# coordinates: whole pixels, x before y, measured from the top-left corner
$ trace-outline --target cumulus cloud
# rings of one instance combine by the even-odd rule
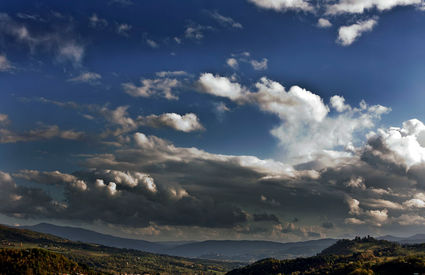
[[[238,69],[239,66],[238,61],[237,59],[233,58],[229,58],[226,60],[226,64],[230,67],[234,69]]]
[[[153,40],[151,39],[146,39],[146,43],[152,48],[158,48],[159,46],[159,44]]]
[[[353,215],[359,215],[362,211],[360,207],[359,206],[360,202],[358,200],[351,198],[347,198],[347,203],[349,207],[349,213]]]
[[[173,90],[181,86],[181,81],[175,78],[163,77],[155,79],[140,79],[140,86],[130,82],[124,83],[121,85],[126,93],[134,97],[146,97],[146,98],[155,96],[159,97],[163,97],[169,100],[175,100],[179,98],[173,93]]]
[[[192,24],[188,26],[187,26],[185,30],[184,35],[186,38],[196,40],[200,40],[204,38],[204,32],[208,30],[212,30],[214,29],[210,26],[205,26],[198,24]]]
[[[239,63],[241,62],[250,64],[254,70],[266,70],[268,67],[268,59],[264,58],[260,60],[256,60],[252,58],[249,52],[241,52],[243,53],[236,54],[232,54],[232,57],[231,57],[226,60],[226,64],[230,67],[236,70],[239,68]]]
[[[416,119],[412,119],[407,121],[403,122],[402,127],[391,127],[387,129],[380,129],[376,132],[371,132],[368,136],[369,144],[368,149],[371,154],[381,159],[404,167],[408,169],[416,165],[423,165],[425,162],[425,125],[420,121]],[[381,148],[377,146],[381,144]]]
[[[343,112],[349,110],[351,110],[351,106],[347,104],[345,104],[345,98],[341,96],[335,95],[330,98],[330,103],[333,108],[337,111],[339,112]]]
[[[132,27],[131,25],[124,23],[120,23],[122,24],[117,24],[116,26],[116,30],[117,34],[125,36],[129,36],[129,32],[131,31]]]
[[[195,113],[188,113],[184,115],[180,115],[175,113],[165,113],[160,115],[151,115],[144,117],[138,117],[138,121],[143,125],[145,125],[157,128],[158,127],[169,127],[174,129],[178,131],[187,132],[198,131],[205,130]]]
[[[354,0],[356,1],[350,0],[340,0],[333,4],[327,5],[326,12],[333,15],[347,13],[363,13],[368,10],[375,8],[380,11],[389,10],[397,6],[410,6],[408,5],[420,6],[422,2],[421,0]]]
[[[415,214],[403,214],[398,217],[394,219],[395,221],[401,225],[405,226],[412,225],[424,225],[425,223],[425,218],[422,216]]]
[[[248,104],[256,104],[263,111],[277,115],[282,121],[281,125],[271,130],[272,134],[279,139],[289,158],[299,157],[300,161],[316,159],[318,154],[332,155],[332,158],[336,158],[336,152],[324,150],[334,150],[337,146],[350,147],[354,140],[354,134],[374,126],[374,121],[379,119],[381,115],[387,113],[390,109],[380,105],[368,106],[363,101],[358,108],[347,107],[342,97],[333,97],[330,104],[342,114],[335,116],[329,116],[330,109],[319,96],[298,86],[294,86],[287,90],[279,83],[263,77],[254,85],[257,91],[253,93],[246,87],[226,77],[219,76],[208,73],[203,73],[198,80],[198,89],[202,92],[229,99],[241,105]]]
[[[365,32],[371,31],[376,25],[378,20],[374,19],[368,19],[370,20],[360,21],[352,25],[339,27],[338,34],[337,42],[341,44],[343,46],[348,46],[355,42],[361,35]]]
[[[358,188],[364,190],[366,189],[366,185],[364,183],[364,179],[361,177],[356,177],[358,178],[353,177],[348,181],[344,184],[348,187],[353,188]]]
[[[93,13],[92,16],[89,17],[89,25],[94,28],[102,28],[108,26],[108,23],[106,19],[102,18],[101,18],[95,13]]]
[[[238,83],[231,81],[228,77],[215,76],[210,73],[205,73],[200,76],[198,83],[201,91],[210,94],[217,96],[222,97],[228,98],[234,101],[242,101],[244,96],[248,91]]]
[[[99,84],[101,82],[99,82],[102,77],[100,74],[93,72],[83,72],[78,76],[71,78],[68,80],[69,82],[80,83],[87,83],[93,85]]]
[[[276,11],[284,11],[291,10],[306,11],[310,12],[314,11],[314,7],[307,1],[301,0],[249,0],[249,3],[250,2],[261,8],[268,9],[272,9]]]
[[[85,52],[83,47],[80,45],[74,42],[70,42],[65,44],[64,44],[59,47],[59,51],[58,60],[63,62],[68,61],[72,62],[75,65],[79,65],[82,61]]]
[[[0,72],[6,72],[10,71],[14,68],[13,66],[7,58],[6,55],[0,55]]]
[[[319,18],[317,24],[318,27],[321,28],[328,28],[332,26],[332,24],[328,19],[324,18]]]
[[[137,227],[149,226],[153,222],[160,224],[183,225],[194,225],[217,228],[226,228],[236,223],[246,221],[246,214],[240,210],[227,203],[216,203],[212,201],[198,199],[179,186],[163,185],[158,185],[152,177],[146,173],[125,171],[107,170],[92,170],[76,172],[76,177],[63,181],[65,201],[56,201],[38,188],[32,188],[16,185],[9,174],[0,171],[0,185],[3,191],[0,206],[0,213],[19,218],[31,218],[76,219],[83,221],[97,220],[107,223]],[[23,174],[29,176],[28,180],[55,182],[61,180],[55,173],[30,171]]]
[[[35,183],[52,184],[63,187],[66,200],[53,203],[43,213],[33,212],[24,208],[4,210],[0,202],[0,211],[9,215],[16,213],[23,217],[37,217],[86,221],[91,219],[126,227],[150,227],[152,223],[162,226],[195,226],[204,233],[213,228],[223,230],[251,238],[265,236],[278,239],[299,238],[313,238],[312,232],[323,235],[325,231],[351,230],[353,224],[358,228],[388,228],[395,224],[418,224],[424,221],[417,218],[423,209],[418,201],[425,199],[425,193],[410,175],[397,170],[387,164],[380,166],[376,159],[371,160],[363,156],[370,153],[367,144],[363,150],[358,150],[344,162],[318,171],[297,169],[286,163],[268,159],[264,160],[253,156],[239,156],[215,154],[193,147],[179,147],[163,139],[138,132],[131,136],[131,140],[107,154],[88,155],[82,164],[88,169],[75,172],[70,175],[56,171],[50,172],[23,170],[12,175],[17,178],[25,179]],[[317,224],[317,216],[310,212],[312,208],[325,213],[328,217]],[[7,198],[25,197],[26,189],[18,192],[13,187]],[[297,226],[292,221],[294,216],[303,218],[303,226]],[[51,197],[44,201],[54,201]],[[287,213],[292,215],[289,220]]]
[[[254,70],[266,70],[268,67],[268,60],[267,58],[263,58],[261,61],[253,60],[250,61],[251,64]]]
[[[368,216],[370,216],[374,223],[378,226],[380,226],[387,221],[388,217],[388,210],[386,209],[382,209],[384,210],[369,210],[367,213]]]

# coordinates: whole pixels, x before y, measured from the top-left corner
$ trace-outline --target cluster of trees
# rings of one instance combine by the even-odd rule
[[[326,257],[322,256],[318,256],[303,259],[283,260],[267,259],[240,269],[236,269],[226,274],[229,275],[270,275],[291,274],[295,275],[300,274],[310,274],[314,275],[325,274],[335,275],[358,274],[365,274],[369,275],[378,274],[382,275],[399,274],[425,274],[425,257],[407,256],[398,257],[394,259],[390,258],[383,259],[379,258],[371,259],[354,259],[350,257],[342,256]]]
[[[425,274],[425,245],[402,245],[395,243],[375,239],[371,237],[361,238],[358,237],[353,240],[341,240],[321,253],[314,257],[285,260],[266,259],[240,269],[236,269],[226,274],[229,275],[252,275],[305,274],[330,274],[334,275],[353,274],[412,274],[416,273]]]
[[[93,244],[71,241],[47,234],[39,233],[29,230],[18,229],[0,225],[0,275],[5,274],[74,274],[78,273],[89,274],[101,274],[134,273],[142,274],[146,272],[153,275],[159,274],[163,275],[172,274],[223,274],[227,271],[235,268],[236,264],[223,262],[182,258],[155,254],[129,249],[122,249]],[[17,244],[12,248],[8,243]]]
[[[6,248],[4,249],[0,249],[0,274],[38,274],[42,275],[46,274],[74,274],[78,273],[89,274],[96,274],[84,266],[82,266],[75,262],[70,260],[62,255],[45,250],[36,248],[30,249],[14,249]]]

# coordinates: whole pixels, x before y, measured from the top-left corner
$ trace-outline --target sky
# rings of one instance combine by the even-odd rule
[[[114,235],[155,241],[174,240],[243,239],[287,241],[389,234],[405,236],[424,232],[425,224],[425,2],[421,0],[245,0],[220,1],[194,0],[94,0],[90,1],[26,0],[3,0],[0,7],[0,223],[14,225],[35,224],[41,222],[83,227]]]

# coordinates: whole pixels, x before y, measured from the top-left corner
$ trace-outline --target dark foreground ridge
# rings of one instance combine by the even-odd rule
[[[122,249],[99,245],[72,241],[51,235],[23,229],[18,229],[0,225],[0,274],[120,274],[182,274],[222,274],[242,264],[207,260],[190,259],[150,253],[129,249]]]
[[[382,240],[378,240],[371,237],[361,238],[358,237],[353,240],[340,240],[335,244],[324,250],[316,256],[305,258],[300,258],[288,260],[265,259],[242,268],[236,269],[226,274],[230,275],[251,275],[286,274],[335,274],[333,275],[353,274],[421,274],[425,273],[425,244],[403,244]]]

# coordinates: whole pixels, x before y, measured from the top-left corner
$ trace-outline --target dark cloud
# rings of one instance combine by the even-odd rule
[[[255,214],[253,215],[254,221],[258,222],[263,221],[269,221],[277,223],[280,223],[279,218],[272,214],[262,213],[264,214]]]

